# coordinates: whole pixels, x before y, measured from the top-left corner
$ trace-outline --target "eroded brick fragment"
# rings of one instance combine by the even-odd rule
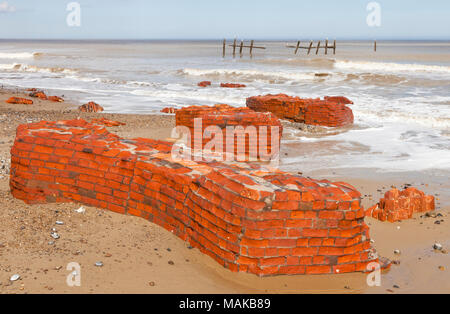
[[[251,109],[258,112],[271,112],[281,119],[289,120],[295,122],[304,123],[310,125],[316,125],[330,127],[342,127],[348,125],[353,124],[354,120],[353,111],[344,103],[353,103],[344,97],[328,97],[324,100],[318,99],[304,99],[297,97],[293,97],[283,94],[277,95],[270,95],[251,97],[247,99],[247,106]]]
[[[396,221],[411,219],[414,213],[419,213],[433,211],[435,210],[435,197],[430,195],[425,195],[425,193],[415,188],[409,188],[402,191],[397,190],[399,189],[393,189],[385,193],[385,197],[376,205],[375,205],[366,211],[366,216],[375,218],[381,221],[398,222]]]
[[[96,103],[91,101],[86,104],[83,105],[79,107],[79,110],[83,112],[87,112],[91,113],[94,112],[94,113],[98,112],[102,112],[104,109],[103,107]]]
[[[201,81],[203,82],[199,82],[197,85],[200,87],[206,87],[211,86],[211,82],[209,81]]]
[[[221,86],[223,88],[244,88],[247,86],[243,84],[229,83],[221,83],[220,87]]]
[[[5,103],[14,104],[25,104],[29,105],[33,104],[33,101],[29,99],[18,97],[11,97],[5,101],[7,102]]]

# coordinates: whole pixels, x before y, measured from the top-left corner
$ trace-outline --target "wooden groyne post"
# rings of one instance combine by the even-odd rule
[[[324,46],[321,41],[318,41],[317,46],[314,46],[314,41],[311,40],[308,46],[301,46],[301,41],[297,41],[296,45],[287,45],[288,48],[295,48],[294,54],[297,54],[300,49],[304,49],[307,50],[307,54],[309,55],[311,53],[312,49],[316,49],[316,55],[320,54],[319,53],[320,49],[324,49],[324,50],[326,56],[328,54],[328,50],[331,49],[333,50],[333,54],[336,54],[336,40],[333,41],[333,45],[329,45],[329,40],[327,39]]]
[[[239,45],[239,51],[240,57],[244,57],[244,50],[245,48],[249,48],[250,57],[253,57],[253,53],[254,49],[266,49],[266,47],[258,46],[256,46],[254,40],[250,40],[250,44],[245,44],[244,40],[241,40],[240,44]],[[237,39],[234,39],[233,44],[229,45],[230,48],[231,46],[233,51],[232,53],[234,59],[236,56],[236,51],[238,47]],[[222,55],[224,59],[226,56],[226,52],[227,42],[225,38],[223,41],[222,50]]]

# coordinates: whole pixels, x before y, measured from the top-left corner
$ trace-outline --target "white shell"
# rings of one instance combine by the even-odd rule
[[[20,279],[20,275],[18,274],[14,274],[14,275],[10,277],[10,281],[14,282],[15,281],[19,280]]]

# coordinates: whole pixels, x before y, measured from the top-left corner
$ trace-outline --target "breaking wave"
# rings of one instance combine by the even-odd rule
[[[41,56],[44,54],[37,52],[32,52],[34,53],[28,52],[0,52],[0,59],[32,59],[32,58]]]
[[[348,70],[366,71],[368,72],[373,71],[393,73],[401,72],[410,73],[415,73],[420,72],[427,73],[446,74],[450,74],[450,67],[448,66],[429,65],[421,64],[406,64],[383,62],[364,62],[341,60],[337,60],[334,65],[335,69]]]

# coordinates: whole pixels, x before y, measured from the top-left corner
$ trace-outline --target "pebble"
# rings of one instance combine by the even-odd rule
[[[153,282],[149,282],[149,284],[151,287],[155,286],[155,282],[151,281]]]
[[[59,239],[60,237],[58,233],[54,232],[52,232],[51,235],[54,239]]]
[[[80,213],[85,213],[85,209],[82,205],[79,209],[75,210],[75,212]]]
[[[397,249],[398,250],[394,250],[394,254],[399,255],[401,254],[401,251]]]
[[[435,250],[442,251],[443,247],[441,244],[437,243],[435,243],[433,247],[434,249]]]
[[[95,265],[97,267],[103,267],[103,263],[100,261],[98,262],[96,262]]]
[[[445,271],[445,267],[444,266],[440,266],[437,268],[441,271]]]
[[[64,222],[60,221],[56,221],[56,223],[55,221],[56,225],[64,225]]]
[[[169,266],[170,265],[174,265],[174,262],[172,261],[168,261]]]
[[[12,282],[16,281],[20,279],[20,275],[19,274],[15,274],[10,277],[10,281]]]

